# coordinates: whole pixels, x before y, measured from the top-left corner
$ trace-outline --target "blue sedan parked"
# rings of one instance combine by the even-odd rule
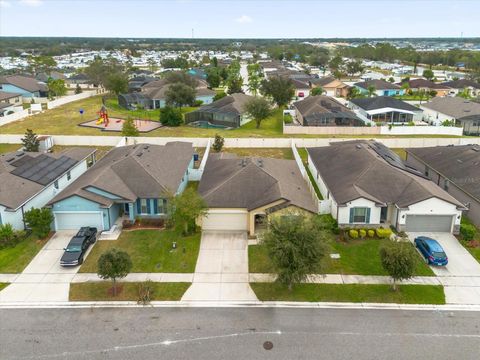
[[[444,266],[448,264],[448,258],[441,245],[435,240],[431,238],[424,236],[420,236],[415,239],[415,245],[419,250],[424,257],[427,263],[433,265]]]

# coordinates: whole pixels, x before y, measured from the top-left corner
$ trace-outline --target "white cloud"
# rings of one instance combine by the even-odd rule
[[[246,23],[250,23],[254,21],[253,20],[250,16],[246,15],[243,15],[239,17],[240,18],[235,19],[235,21],[242,24]]]
[[[7,8],[11,7],[11,3],[8,1],[4,0],[0,0],[0,7],[3,8]]]
[[[39,6],[43,4],[43,1],[41,0],[20,0],[20,3],[24,5],[29,6],[35,7]]]

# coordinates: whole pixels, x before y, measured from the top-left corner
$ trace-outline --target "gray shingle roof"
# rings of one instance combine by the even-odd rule
[[[291,204],[306,210],[313,212],[317,211],[314,201],[302,176],[295,161],[265,158],[241,158],[227,154],[211,154],[208,160],[199,187],[199,192],[205,199],[210,208],[246,208],[250,210],[281,200],[287,201]]]
[[[480,201],[480,146],[476,145],[464,145],[460,146],[441,146],[435,147],[413,148],[406,149],[407,152],[411,154],[448,179],[453,183]]]
[[[43,91],[47,91],[46,85],[39,83],[35,78],[18,75],[11,75],[7,76],[0,77],[0,84],[10,84],[30,92]]]
[[[466,79],[458,79],[460,80],[455,80],[442,83],[442,85],[446,86],[450,88],[459,89],[463,89],[469,87],[480,89],[480,84],[474,81]]]
[[[209,104],[203,106],[192,112],[206,112],[225,113],[232,114],[241,115],[245,113],[245,104],[254,97],[241,93],[235,93],[224,97]]]
[[[0,92],[0,101],[2,101],[10,99],[16,97],[21,96],[21,94],[17,93],[12,93],[1,91]]]
[[[18,167],[11,164],[17,162],[15,165],[21,165],[22,158],[29,159],[34,159],[40,156],[57,159],[64,156],[74,160],[74,162],[70,168],[74,166],[79,162],[96,151],[90,148],[71,148],[62,152],[49,154],[39,153],[33,153],[15,152],[0,155],[0,204],[11,209],[16,209],[46,187],[37,182],[29,180],[23,177],[17,176],[11,173]],[[63,174],[70,169],[66,169],[59,177]]]
[[[113,149],[86,172],[52,200],[51,204],[75,195],[83,197],[107,207],[114,202],[107,197],[101,196],[85,190],[91,186],[115,195],[126,201],[134,201],[138,198],[156,198],[176,192],[193,156],[193,148],[191,143],[181,142],[170,142],[163,146],[159,145],[142,144],[120,147]]]
[[[384,108],[392,108],[410,111],[416,112],[422,110],[412,105],[400,100],[387,96],[376,96],[378,97],[364,98],[358,98],[350,100],[352,103],[365,110],[374,110]]]
[[[422,108],[423,107],[442,113],[456,119],[460,119],[476,115],[480,115],[480,104],[475,102],[458,97],[435,97],[429,102],[422,104]]]
[[[379,145],[393,163],[400,161],[397,155],[384,146],[372,141],[352,141],[346,142],[334,143],[327,147],[309,148],[308,152],[313,163],[320,173],[333,197],[340,206],[359,198],[363,197],[382,205],[395,204],[401,208],[405,208],[412,204],[431,198],[436,197],[460,207],[464,206],[432,181],[392,165],[381,157],[374,148]]]
[[[353,111],[348,108],[333,98],[327,96],[321,95],[314,96],[310,96],[303,100],[293,103],[293,105],[302,115],[304,117],[310,116],[316,114],[326,114],[330,113],[334,114],[338,113],[342,113],[351,115],[352,117],[356,117]]]
[[[371,86],[374,86],[376,90],[397,90],[401,89],[401,87],[392,83],[382,80],[372,80],[368,81],[360,82],[353,84],[366,90]]]

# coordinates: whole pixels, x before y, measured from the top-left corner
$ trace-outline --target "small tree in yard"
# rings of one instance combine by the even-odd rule
[[[136,126],[133,119],[130,117],[128,117],[123,124],[122,129],[122,135],[125,136],[134,137],[139,135],[139,131]]]
[[[131,270],[132,266],[132,262],[128,253],[116,249],[112,249],[105,252],[99,257],[97,265],[98,267],[97,273],[100,278],[105,279],[111,279],[113,287],[113,296],[116,296],[116,278],[123,278],[127,276]]]
[[[195,223],[196,219],[206,214],[207,210],[207,205],[201,196],[192,188],[187,188],[184,192],[171,198],[169,202],[171,220],[175,228],[183,233],[183,235],[187,235],[191,233],[195,230]]]
[[[316,272],[322,264],[324,259],[328,255],[327,236],[327,231],[321,229],[310,220],[300,216],[291,215],[275,218],[269,222],[268,230],[263,235],[262,242],[266,247],[278,275],[277,281],[288,286],[288,290],[292,290],[293,285],[306,279],[307,275]]]
[[[395,291],[397,290],[396,282],[400,280],[405,280],[413,277],[417,262],[416,252],[412,245],[408,242],[387,241],[380,250],[380,254],[382,266],[387,273],[392,277],[393,281],[392,289]]]
[[[269,102],[263,98],[259,98],[255,97],[248,101],[245,105],[245,109],[246,113],[254,119],[256,123],[256,128],[258,129],[262,121],[267,118],[271,115],[271,108]]]
[[[160,119],[161,123],[165,126],[170,126],[174,127],[179,126],[182,124],[183,120],[183,116],[181,110],[167,105],[160,110]]]
[[[24,214],[24,219],[27,225],[32,231],[32,233],[40,238],[45,238],[49,234],[51,229],[51,225],[54,219],[50,209],[45,208],[41,209],[36,208],[32,208]]]
[[[180,107],[188,105],[191,106],[195,103],[196,93],[196,89],[183,83],[174,83],[169,86],[165,93],[165,100],[166,104],[171,106]]]
[[[220,152],[222,149],[224,145],[224,138],[221,136],[217,134],[215,136],[214,142],[212,146],[213,150],[216,152]]]
[[[77,84],[75,90],[75,94],[79,94],[83,92],[83,91],[79,84]]]
[[[38,152],[40,143],[37,136],[31,129],[27,129],[25,135],[21,140],[23,144],[25,151],[30,152]]]
[[[313,88],[310,92],[310,95],[314,96],[321,95],[324,93],[324,90],[321,86]]]

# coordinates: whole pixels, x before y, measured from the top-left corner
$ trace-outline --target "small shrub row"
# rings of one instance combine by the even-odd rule
[[[350,229],[347,231],[349,238],[353,239],[362,238],[367,238],[365,237],[374,238],[374,237],[381,238],[388,238],[392,235],[392,230],[390,229],[378,228],[376,229]]]

